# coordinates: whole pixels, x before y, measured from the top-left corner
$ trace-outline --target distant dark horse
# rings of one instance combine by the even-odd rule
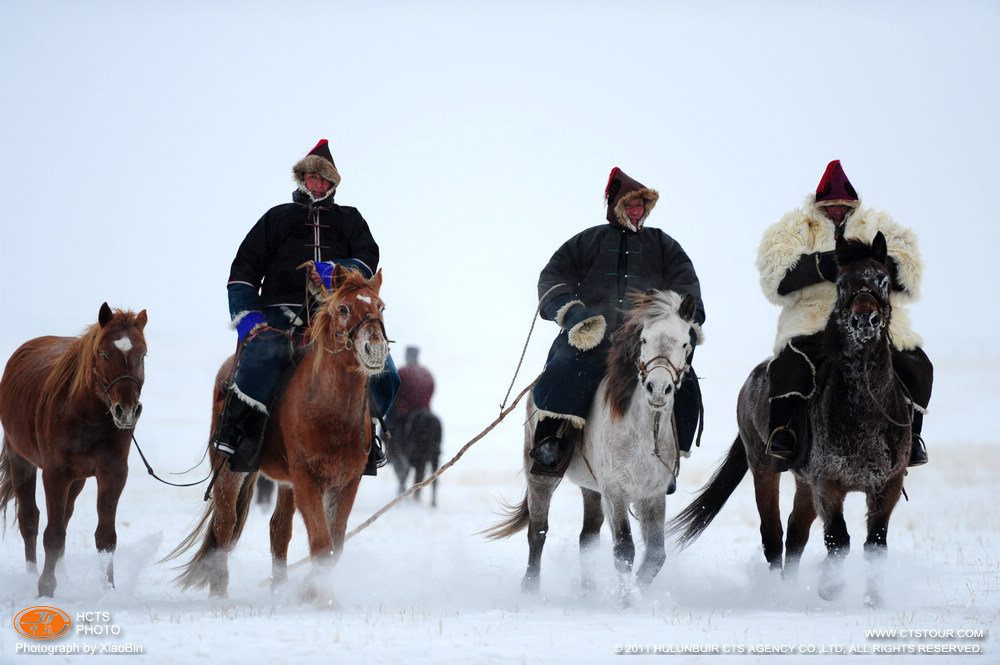
[[[96,476],[98,521],[94,539],[102,561],[105,586],[114,587],[113,556],[117,543],[115,519],[119,499],[126,482],[132,433],[141,412],[140,393],[144,380],[146,310],[136,313],[111,309],[105,302],[100,308],[97,321],[79,337],[40,337],[26,342],[9,358],[0,385],[0,420],[3,426],[3,449],[0,458],[0,505],[6,518],[7,503],[14,497],[29,573],[37,573],[36,553],[39,513],[35,498],[37,469],[41,468],[48,522],[43,537],[45,562],[38,584],[39,595],[52,597],[56,586],[55,567],[65,550],[66,526],[74,510],[74,504],[88,477]]]
[[[849,550],[850,540],[843,513],[843,502],[848,491],[864,492],[867,498],[867,537],[863,551],[868,564],[867,603],[875,607],[881,603],[881,572],[886,555],[889,518],[900,496],[911,447],[911,416],[904,391],[893,370],[888,325],[891,312],[889,301],[890,285],[885,238],[879,232],[870,246],[857,240],[838,241],[836,255],[840,270],[837,280],[837,298],[824,333],[825,361],[817,370],[817,392],[806,409],[812,444],[804,467],[794,471],[796,489],[785,546],[784,577],[794,580],[812,521],[819,515],[823,522],[828,555],[823,564],[818,592],[826,600],[838,598],[844,589],[843,561]],[[749,469],[753,476],[765,558],[773,569],[782,569],[782,531],[778,497],[780,475],[772,472],[765,450],[768,437],[768,389],[766,361],[752,370],[737,399],[739,432],[724,462],[698,497],[671,522],[669,531],[680,534],[680,544],[686,547],[708,527]]]
[[[442,426],[439,418],[429,410],[422,409],[408,412],[390,412],[385,422],[391,437],[388,457],[393,466],[399,481],[399,493],[406,491],[406,481],[410,470],[414,469],[414,484],[422,483],[428,470],[432,473],[438,468],[442,439]],[[431,483],[432,491],[431,506],[437,506],[437,478]],[[414,494],[414,499],[419,499],[419,488]]]

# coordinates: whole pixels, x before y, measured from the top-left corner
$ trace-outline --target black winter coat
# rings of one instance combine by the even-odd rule
[[[260,310],[264,307],[283,305],[299,306],[305,301],[306,271],[296,268],[306,261],[337,261],[353,259],[362,263],[373,273],[378,269],[379,248],[372,235],[367,223],[356,208],[336,205],[331,198],[316,202],[300,190],[293,193],[293,202],[276,206],[267,211],[254,226],[243,241],[232,264],[229,280],[231,313],[235,315],[238,310]],[[245,302],[254,300],[259,290],[259,302]]]
[[[651,289],[672,290],[682,295],[692,294],[698,299],[695,320],[699,325],[705,321],[705,311],[701,299],[700,284],[691,260],[675,240],[659,229],[644,227],[635,232],[608,223],[585,230],[565,242],[555,253],[540,274],[538,290],[543,318],[554,321],[560,308],[572,301],[580,299],[588,309],[605,316],[608,336],[623,325],[627,290],[633,288],[643,291]]]

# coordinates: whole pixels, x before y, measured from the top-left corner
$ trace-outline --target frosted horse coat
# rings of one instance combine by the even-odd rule
[[[817,369],[817,390],[806,409],[812,444],[804,467],[793,471],[796,489],[785,545],[784,576],[794,580],[812,523],[818,515],[823,521],[827,557],[823,564],[818,592],[825,599],[839,598],[844,588],[843,562],[851,546],[842,508],[848,492],[863,492],[867,498],[867,536],[863,550],[868,564],[867,603],[876,607],[881,601],[881,571],[886,555],[889,518],[900,497],[911,448],[912,407],[893,369],[889,335],[890,285],[885,238],[879,232],[870,247],[859,240],[837,241],[837,259],[840,269],[837,281],[837,298],[824,333],[825,363]],[[738,396],[738,434],[723,463],[698,497],[671,522],[669,531],[680,534],[680,545],[689,546],[708,527],[747,472],[752,471],[765,558],[773,569],[782,569],[782,530],[778,499],[780,474],[772,473],[765,445],[769,436],[767,361],[754,368]]]

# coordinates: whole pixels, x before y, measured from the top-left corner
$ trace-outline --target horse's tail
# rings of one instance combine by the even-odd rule
[[[708,483],[694,500],[667,524],[666,532],[670,535],[679,533],[678,546],[683,549],[690,545],[704,532],[721,510],[728,499],[740,483],[748,470],[748,461],[742,438],[738,434],[725,459]]]
[[[205,588],[216,576],[216,563],[219,556],[226,556],[228,552],[221,552],[213,527],[216,503],[212,500],[207,506],[204,513],[192,532],[171,552],[162,559],[160,563],[175,559],[192,548],[201,540],[201,545],[190,561],[182,567],[183,571],[174,582],[183,590]],[[244,474],[237,496],[233,534],[228,546],[229,551],[237,544],[246,523],[259,472]]]
[[[509,537],[527,528],[529,521],[529,514],[527,496],[515,507],[503,501],[500,514],[506,518],[493,526],[481,532],[488,540],[497,540]]]
[[[2,512],[3,533],[6,534],[6,526],[7,508],[10,501],[15,498],[10,466],[6,436],[4,436],[3,441],[2,450],[0,450],[0,512]]]

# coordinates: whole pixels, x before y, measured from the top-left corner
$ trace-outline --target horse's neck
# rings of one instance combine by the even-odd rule
[[[306,352],[296,372],[305,372],[310,394],[336,396],[337,405],[350,406],[355,402],[363,400],[368,379],[359,369],[352,356],[345,352],[333,353],[317,347]]]
[[[871,347],[850,352],[844,350],[835,361],[831,357],[829,370],[836,375],[836,381],[826,383],[834,385],[839,399],[862,403],[869,401],[873,395],[885,395],[897,390],[895,375],[891,360],[891,354],[888,342],[884,340]]]

